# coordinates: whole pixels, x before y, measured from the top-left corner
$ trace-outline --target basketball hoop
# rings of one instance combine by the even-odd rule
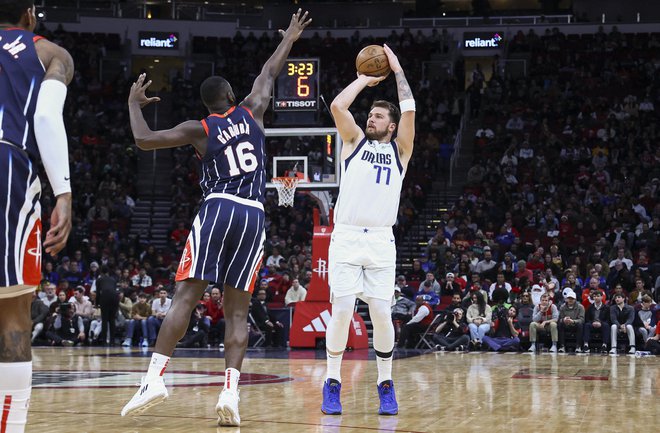
[[[278,192],[279,202],[279,206],[288,206],[292,207],[294,202],[295,191],[298,184],[300,178],[296,177],[276,177],[272,179],[272,182],[275,186]]]

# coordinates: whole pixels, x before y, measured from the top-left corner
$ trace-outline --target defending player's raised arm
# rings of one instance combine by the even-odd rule
[[[350,152],[355,145],[359,142],[364,135],[363,131],[356,123],[352,114],[350,113],[349,108],[359,93],[367,86],[375,86],[386,77],[375,77],[363,75],[359,75],[356,79],[339,93],[332,102],[330,107],[334,120],[336,126],[343,142],[343,148]]]
[[[396,142],[398,146],[402,162],[407,163],[412,155],[415,132],[415,104],[411,89],[406,78],[397,56],[393,52],[387,45],[383,46],[388,59],[390,67],[395,76],[397,87],[398,98],[401,109],[401,117],[398,125],[397,132]]]
[[[268,107],[270,101],[274,80],[280,72],[290,52],[293,43],[298,40],[303,30],[311,23],[312,19],[307,19],[308,12],[302,13],[302,8],[292,15],[290,24],[286,31],[280,29],[279,31],[283,38],[274,52],[264,65],[260,73],[255,80],[250,94],[239,104],[250,109],[259,125],[263,128],[263,115]]]
[[[151,83],[151,79],[145,83],[146,74],[141,74],[131,88],[129,95],[128,102],[130,123],[136,145],[143,150],[150,150],[177,147],[192,144],[201,155],[206,154],[206,141],[207,137],[206,132],[201,122],[192,120],[184,122],[171,129],[154,131],[150,129],[145,120],[142,112],[142,108],[152,102],[157,102],[161,99],[157,97],[147,97],[145,93]]]

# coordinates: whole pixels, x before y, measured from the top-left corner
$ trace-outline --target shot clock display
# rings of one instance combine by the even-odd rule
[[[276,111],[317,111],[319,104],[319,58],[308,59],[287,59],[281,71],[276,80],[273,90],[273,109]]]

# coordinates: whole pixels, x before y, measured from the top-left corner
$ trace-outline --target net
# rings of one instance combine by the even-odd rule
[[[297,177],[276,177],[272,179],[272,181],[276,188],[278,192],[279,202],[278,201],[279,206],[288,206],[292,207],[294,202],[295,191],[297,186],[300,179]]]

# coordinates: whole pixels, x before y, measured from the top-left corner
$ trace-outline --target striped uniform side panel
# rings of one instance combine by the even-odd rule
[[[41,190],[40,182],[27,155],[24,151],[5,143],[0,144],[0,287],[6,287],[16,285],[38,285],[41,277],[41,260],[42,252],[41,239],[42,235],[41,222],[41,211],[39,201]]]
[[[180,281],[191,278],[226,284],[241,290],[252,291],[262,259],[265,237],[264,225],[265,215],[262,209],[221,198],[206,199],[195,219],[180,261],[176,279]]]

